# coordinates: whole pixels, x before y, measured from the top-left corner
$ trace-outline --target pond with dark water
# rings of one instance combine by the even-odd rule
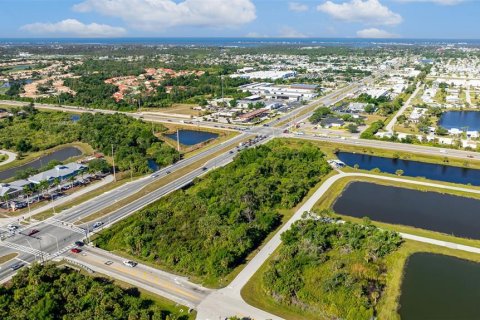
[[[339,214],[360,218],[368,217],[372,220],[391,224],[404,225],[434,231],[465,238],[480,239],[480,200],[435,192],[426,192],[404,188],[388,186],[366,182],[352,182],[345,189],[335,202],[332,209]]]
[[[191,146],[211,140],[216,139],[219,135],[215,133],[205,131],[185,130],[180,130],[178,132],[180,144],[187,146]],[[166,134],[165,136],[176,141],[177,139],[177,133]]]
[[[426,253],[416,253],[408,258],[401,287],[400,308],[399,312],[402,320],[449,319],[480,319],[480,264],[478,263],[449,256]]]
[[[443,113],[439,120],[438,125],[446,129],[450,129],[455,128],[460,129],[466,131],[480,131],[480,112],[474,111],[448,111]]]
[[[398,170],[403,170],[405,176],[418,177],[423,177],[434,180],[464,184],[470,184],[480,186],[480,170],[437,164],[408,160],[381,157],[358,153],[344,152],[337,152],[337,158],[349,166],[354,167],[356,163],[360,169],[369,170],[377,168],[384,172],[394,174]]]
[[[44,166],[46,166],[49,162],[53,160],[64,161],[72,157],[78,156],[82,154],[81,150],[75,147],[70,146],[55,151],[49,154],[43,156],[32,161],[26,164],[16,167],[11,168],[0,172],[0,181],[8,179],[14,177],[16,172],[25,170],[29,168],[39,169]]]

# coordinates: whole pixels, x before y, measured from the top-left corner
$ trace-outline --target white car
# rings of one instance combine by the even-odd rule
[[[133,268],[138,264],[135,262],[130,260],[127,260],[123,261],[123,264],[131,268]]]
[[[95,229],[101,227],[103,224],[103,222],[99,221],[97,223],[96,221],[93,225],[94,230]]]
[[[18,226],[10,224],[7,226],[7,229],[10,231],[14,231],[18,229]]]

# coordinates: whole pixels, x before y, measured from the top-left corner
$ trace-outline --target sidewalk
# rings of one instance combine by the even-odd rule
[[[6,161],[0,162],[0,171],[2,166],[12,162],[16,160],[17,156],[15,153],[4,150],[0,150],[0,155],[6,155],[8,157]]]

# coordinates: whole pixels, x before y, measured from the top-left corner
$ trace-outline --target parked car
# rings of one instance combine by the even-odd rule
[[[32,229],[27,232],[27,236],[33,236],[33,235],[38,233],[40,231],[36,229]]]
[[[130,260],[127,260],[123,261],[123,264],[131,268],[133,268],[138,264],[135,262]]]
[[[81,252],[82,250],[78,248],[73,248],[72,247],[71,252],[77,254]]]

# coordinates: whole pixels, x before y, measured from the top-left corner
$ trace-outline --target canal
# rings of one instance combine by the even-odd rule
[[[179,133],[179,138],[180,144],[187,146],[191,146],[211,140],[216,139],[219,135],[215,133],[205,131],[187,130],[179,130],[178,135]],[[177,139],[177,133],[166,134],[165,136],[176,141]]]
[[[480,112],[474,111],[448,111],[443,113],[438,123],[438,125],[446,129],[450,129],[454,128],[461,129],[468,131],[480,131]]]
[[[48,164],[52,160],[64,161],[72,157],[78,156],[82,154],[81,150],[75,147],[70,146],[55,151],[51,153],[36,159],[26,164],[16,167],[11,168],[0,172],[0,181],[8,179],[14,177],[16,172],[19,171],[25,170],[29,168],[39,169],[44,166]]]
[[[478,263],[453,257],[428,253],[414,253],[407,261],[404,272],[404,276],[401,287],[400,308],[399,312],[402,320],[445,319],[480,319],[480,272],[480,264]]]
[[[480,200],[435,192],[425,192],[411,189],[381,185],[367,182],[352,182],[345,189],[335,202],[332,209],[339,214],[360,218],[368,217],[372,220],[391,224],[404,225],[434,231],[465,238],[480,239]]]
[[[405,176],[418,177],[423,177],[434,180],[456,183],[480,186],[480,170],[422,162],[416,161],[381,157],[358,153],[344,152],[337,152],[337,158],[352,168],[357,164],[360,169],[369,170],[377,168],[384,172],[394,174],[398,170],[403,170]]]

